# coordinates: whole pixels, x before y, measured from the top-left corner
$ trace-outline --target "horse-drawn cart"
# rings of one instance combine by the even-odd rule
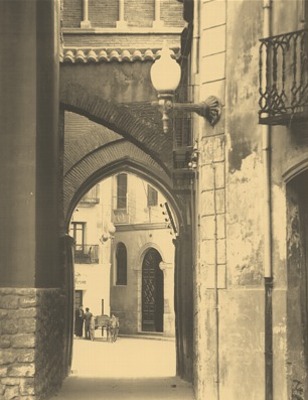
[[[95,322],[95,330],[101,328],[103,332],[106,331],[107,339],[107,341],[111,342],[115,342],[117,340],[119,329],[119,319],[114,315],[113,314],[110,318],[108,315],[102,315],[98,316],[95,316],[94,320]]]

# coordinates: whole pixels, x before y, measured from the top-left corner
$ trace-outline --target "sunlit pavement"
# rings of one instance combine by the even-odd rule
[[[175,377],[175,341],[169,341],[119,337],[116,343],[109,343],[101,339],[97,339],[93,342],[81,339],[74,340],[74,348],[72,370],[71,376],[65,380],[62,390],[53,400],[68,400],[72,399],[79,400],[84,399],[89,400],[136,399],[145,400],[149,399],[156,400],[172,399],[177,400],[193,400],[192,386]]]

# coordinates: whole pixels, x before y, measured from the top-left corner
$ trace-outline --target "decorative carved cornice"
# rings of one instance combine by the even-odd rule
[[[174,266],[174,264],[173,263],[169,263],[162,261],[159,264],[159,268],[163,271],[165,271],[169,269],[169,270],[173,268]]]
[[[159,230],[164,229],[164,230],[168,229],[166,225],[168,224],[164,223],[141,223],[139,224],[126,224],[120,225],[116,224],[117,233],[118,232],[125,232],[130,231],[128,232],[135,231],[140,231],[147,230],[145,231],[152,230]]]
[[[160,56],[161,49],[157,50],[145,49],[125,49],[91,48],[66,48],[64,47],[60,55],[60,63],[83,63],[81,64],[89,63],[99,63],[115,61],[120,62],[150,61],[153,61]],[[180,59],[180,49],[177,48],[172,50],[173,55],[176,59]]]

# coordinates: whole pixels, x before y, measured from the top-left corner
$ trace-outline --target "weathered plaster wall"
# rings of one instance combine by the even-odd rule
[[[99,96],[104,99],[119,103],[123,103],[149,101],[156,101],[156,96],[150,81],[150,68],[153,62],[137,62],[133,63],[125,62],[121,63],[114,61],[109,63],[88,63],[87,65],[79,64],[69,64],[67,63],[61,64],[61,82],[60,89],[61,93],[65,92],[70,84],[77,84],[83,87],[93,95]]]
[[[264,310],[264,293],[260,290],[254,290],[244,286],[235,290],[220,291],[220,340],[220,389],[221,399],[236,399],[249,397],[250,399],[257,400],[264,398],[264,353],[264,324],[263,320]]]

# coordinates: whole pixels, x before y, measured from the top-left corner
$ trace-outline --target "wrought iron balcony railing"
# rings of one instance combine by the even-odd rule
[[[259,122],[262,124],[277,125],[285,125],[290,123],[294,119],[304,119],[308,117],[308,62],[307,58],[308,54],[308,30],[302,30],[267,38],[260,39],[259,75],[260,83],[259,91],[260,95],[259,104],[260,108],[259,113]]]
[[[75,244],[74,253],[74,259],[75,263],[80,264],[95,264],[99,263],[99,256],[98,254],[99,250],[99,246],[97,245],[81,245]]]

